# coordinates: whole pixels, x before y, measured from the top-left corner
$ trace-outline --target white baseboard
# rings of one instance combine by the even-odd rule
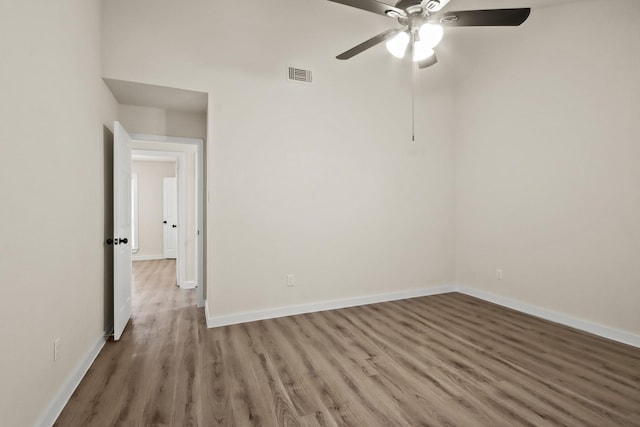
[[[456,290],[461,293],[468,295],[531,315],[537,317],[567,326],[595,335],[640,348],[640,336],[632,333],[620,330],[593,322],[577,318],[558,312],[546,309],[517,300],[501,296],[480,290],[463,286],[457,286]]]
[[[595,335],[640,348],[640,335],[620,330],[593,322],[577,318],[561,313],[525,303],[521,301],[497,295],[473,288],[462,286],[440,286],[432,288],[374,295],[313,303],[262,310],[243,312],[219,316],[212,315],[207,301],[205,301],[205,315],[208,328],[223,326],[247,322],[321,311],[337,309],[390,301],[454,292],[458,292],[522,312],[537,317],[567,326]]]
[[[61,388],[46,410],[39,418],[35,425],[41,427],[48,427],[52,426],[62,411],[77,387],[85,375],[100,352],[107,340],[107,336],[101,336],[93,347],[89,351],[76,367]]]
[[[195,281],[186,281],[180,285],[180,288],[185,289],[195,289],[197,286]]]
[[[210,317],[211,319],[208,301],[209,300],[205,299],[204,304],[205,314],[205,318],[207,325],[208,328],[211,328],[215,326],[211,323],[210,322]]]
[[[165,257],[161,254],[159,255],[132,255],[132,260],[135,261],[155,260],[165,259]]]
[[[212,316],[209,308],[208,301],[205,301],[205,310],[207,325],[209,328],[261,320],[315,312],[338,309],[384,302],[452,292],[455,290],[453,286],[440,286],[431,288],[381,294],[367,296],[325,301],[313,303],[282,307],[270,309],[237,313],[219,316]]]

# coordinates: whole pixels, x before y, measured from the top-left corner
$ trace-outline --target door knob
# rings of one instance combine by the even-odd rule
[[[163,224],[167,224],[167,221],[163,221]]]
[[[115,242],[112,241],[114,240],[110,238],[106,240],[106,243],[107,245],[111,245]]]
[[[177,228],[177,226],[178,225],[174,224],[173,223],[172,228]]]
[[[128,239],[126,238],[120,238],[122,239],[118,239],[120,244],[126,244],[128,243]]]

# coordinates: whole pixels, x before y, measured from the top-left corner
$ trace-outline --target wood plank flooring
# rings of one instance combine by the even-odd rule
[[[454,293],[208,329],[202,311],[195,307],[195,293],[175,287],[174,261],[134,262],[134,314],[120,342],[108,342],[60,416],[56,425],[69,426],[408,426],[640,426],[640,349],[605,340],[466,296]]]

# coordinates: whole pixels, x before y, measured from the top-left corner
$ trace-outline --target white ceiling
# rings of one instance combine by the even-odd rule
[[[151,107],[188,112],[195,112],[199,113],[207,111],[208,97],[206,93],[174,88],[146,84],[134,82],[104,78],[104,80],[119,104]]]

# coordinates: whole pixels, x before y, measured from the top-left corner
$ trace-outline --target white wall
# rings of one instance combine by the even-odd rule
[[[126,105],[120,104],[118,107],[119,119],[125,128],[131,133],[193,138],[206,139],[206,113],[189,112],[142,106]]]
[[[603,14],[599,2],[584,2],[534,11],[528,23],[510,37],[484,38],[471,47],[464,70],[474,70],[465,74],[458,89],[457,134],[457,279],[458,283],[633,333],[640,333],[640,145],[640,102],[640,2],[618,0],[606,3],[608,12]],[[504,280],[495,280],[495,268],[504,269]]]
[[[105,261],[107,248],[103,244],[105,237],[105,175],[110,176],[104,165],[104,125],[111,127],[117,113],[116,104],[101,79],[99,2],[90,0],[66,0],[57,2],[1,2],[0,12],[0,157],[3,161],[0,170],[0,233],[4,243],[0,250],[0,335],[2,342],[0,357],[0,410],[3,426],[33,426],[80,362],[104,333],[109,313],[105,313]],[[53,363],[53,340],[59,337],[61,341],[59,361]]]
[[[132,173],[138,174],[138,216],[139,236],[138,245],[139,251],[132,257],[143,259],[150,257],[163,258],[163,177],[176,177],[176,161],[132,161]]]
[[[389,20],[328,2],[281,0],[253,4],[240,25],[228,16],[228,5],[221,1],[103,1],[104,77],[209,92],[208,141],[208,300],[215,315],[316,301],[428,287],[453,282],[452,99],[447,87],[437,90],[438,71],[420,73],[420,89],[429,95],[418,99],[418,142],[410,145],[410,74],[408,66],[391,61],[383,46],[349,62],[336,61],[335,55],[389,27]],[[286,82],[286,66],[309,67],[314,73],[315,84],[308,86]],[[298,285],[290,289],[285,286],[287,273],[296,273]],[[359,18],[362,27],[352,25]]]
[[[244,93],[218,93],[222,99],[233,99],[233,103],[217,115],[217,137],[210,163],[211,212],[209,219],[212,230],[208,301],[215,315],[434,286],[451,283],[453,269],[452,166],[450,130],[451,100],[446,93],[435,94],[429,99],[420,98],[421,107],[433,114],[419,119],[419,141],[413,146],[408,140],[409,121],[400,114],[387,114],[387,104],[400,105],[409,98],[407,91],[400,95],[390,92],[367,97],[364,88],[348,96],[321,94],[326,88],[311,89],[285,86],[261,80]],[[290,288],[285,287],[287,273],[296,273],[297,286]],[[300,106],[293,112],[288,105]]]

